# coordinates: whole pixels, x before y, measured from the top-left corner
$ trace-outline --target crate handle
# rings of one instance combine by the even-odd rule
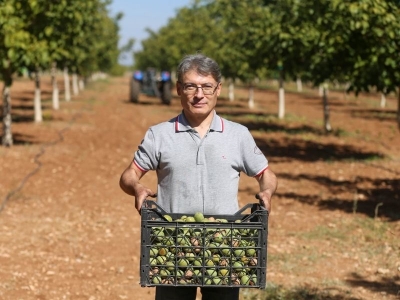
[[[253,208],[255,204],[256,205],[259,205],[255,203],[252,204],[250,203],[248,204],[247,204],[244,206],[234,214],[235,216],[242,215],[243,212],[250,208]]]
[[[167,214],[167,212],[162,209],[161,206],[160,206],[153,200],[145,199],[142,205],[142,209],[145,208],[152,208],[159,213],[163,215]]]

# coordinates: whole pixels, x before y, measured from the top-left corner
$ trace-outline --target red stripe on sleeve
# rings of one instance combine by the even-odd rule
[[[135,160],[133,162],[137,168],[144,172],[147,172],[148,170],[143,169]]]
[[[262,175],[268,168],[270,166],[268,166],[260,172],[253,177],[258,177]]]

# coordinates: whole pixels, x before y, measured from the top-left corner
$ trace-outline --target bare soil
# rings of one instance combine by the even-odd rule
[[[180,113],[180,101],[174,97],[171,106],[162,105],[158,99],[142,96],[138,105],[128,101],[128,76],[90,83],[86,89],[68,103],[62,100],[60,110],[52,111],[49,78],[43,78],[43,102],[44,122],[36,125],[33,121],[33,82],[26,79],[17,80],[12,89],[14,147],[0,149],[0,299],[8,300],[25,299],[57,300],[66,299],[154,299],[154,288],[141,288],[139,282],[140,217],[134,208],[133,199],[122,192],[118,184],[120,175],[130,161],[147,128],[151,125],[168,119]],[[379,95],[346,96],[339,92],[330,92],[331,123],[335,131],[328,136],[323,132],[321,100],[316,90],[286,93],[286,120],[277,120],[277,92],[273,90],[256,90],[254,109],[247,109],[247,90],[238,88],[235,102],[228,101],[224,91],[217,108],[217,113],[247,126],[269,159],[271,168],[278,176],[279,184],[269,221],[267,280],[269,286],[310,290],[320,293],[322,299],[400,299],[400,135],[396,122],[396,99],[388,98],[387,108],[379,108]],[[257,185],[254,179],[242,175],[239,193],[240,206],[254,202]],[[241,293],[241,299],[265,299],[262,291],[245,289]],[[142,180],[152,188],[156,188],[155,174],[148,174]]]

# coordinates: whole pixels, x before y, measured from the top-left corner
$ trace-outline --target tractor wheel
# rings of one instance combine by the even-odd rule
[[[140,92],[140,82],[139,82],[133,78],[131,78],[130,87],[130,101],[134,103],[138,103],[139,96]]]
[[[170,105],[172,97],[171,88],[171,82],[164,82],[162,87],[162,91],[161,98],[163,104]]]

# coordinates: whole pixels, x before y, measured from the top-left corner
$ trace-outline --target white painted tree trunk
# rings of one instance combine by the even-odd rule
[[[281,70],[280,74],[279,83],[278,102],[278,117],[279,119],[283,119],[285,115],[285,100],[284,81],[284,76]]]
[[[34,106],[34,121],[38,123],[43,121],[42,110],[41,103],[41,99],[40,80],[40,76],[39,71],[36,71],[35,76],[35,87]]]
[[[103,80],[107,78],[107,74],[106,74],[102,72],[95,72],[97,73],[93,73],[90,77],[92,81],[101,80]]]
[[[279,119],[283,119],[285,115],[285,92],[283,87],[280,87],[279,90],[279,98],[278,117]]]
[[[53,108],[54,110],[58,110],[59,108],[59,91],[57,81],[57,72],[56,63],[54,63],[53,62],[51,71],[52,81],[52,85],[53,89],[52,98]]]
[[[323,87],[323,103],[324,119],[324,123],[325,131],[327,132],[331,132],[332,130],[332,128],[330,124],[330,111],[328,103],[328,98],[327,87],[325,84],[321,87]]]
[[[68,71],[68,67],[64,67],[64,83],[65,101],[67,101],[67,102],[71,100],[70,85],[70,83]]]
[[[12,123],[11,110],[11,102],[10,87],[5,84],[4,85],[2,94],[3,100],[3,115],[2,113],[3,130],[2,145],[7,147],[11,147],[13,144],[13,138],[11,128]]]
[[[78,81],[78,77],[76,73],[73,73],[72,76],[72,83],[73,95],[75,96],[79,94]]]
[[[230,102],[234,101],[234,83],[232,79],[229,83],[228,88],[228,97],[229,101],[232,101]]]
[[[303,90],[302,86],[302,82],[301,78],[298,77],[296,80],[297,90],[298,92],[302,92]]]
[[[381,97],[380,106],[381,108],[385,108],[386,106],[386,98],[384,93],[381,93]]]
[[[329,88],[327,83],[323,83],[323,84],[319,86],[319,94],[322,98],[324,95],[325,92],[328,97],[329,93]]]
[[[79,86],[79,90],[82,91],[85,89],[85,84],[83,79],[81,77],[78,82]]]
[[[251,86],[249,88],[249,98],[248,105],[250,109],[253,109],[255,105],[254,100],[254,88],[255,87]]]

